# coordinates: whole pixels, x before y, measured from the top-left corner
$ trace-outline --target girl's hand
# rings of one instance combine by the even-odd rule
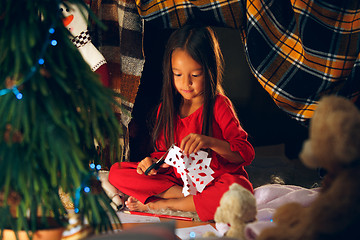
[[[203,135],[199,134],[191,133],[190,134],[183,138],[180,145],[180,149],[182,149],[183,153],[188,156],[192,153],[196,153],[197,152],[201,149],[211,148],[212,140],[213,138]]]
[[[137,167],[137,173],[140,174],[144,174],[147,169],[154,163],[158,161],[157,159],[149,157],[147,157],[140,162],[139,163]],[[156,173],[159,171],[155,169],[152,169],[147,175],[149,176],[158,174]],[[170,165],[164,163],[159,167],[164,168],[169,167]]]
[[[230,145],[227,141],[207,136],[199,134],[191,133],[182,139],[180,146],[184,154],[188,156],[192,153],[195,153],[201,149],[210,149],[229,161],[233,163],[243,163],[244,161],[242,157],[238,151],[232,151]]]
[[[137,173],[140,174],[144,174],[147,169],[155,162],[157,161],[157,159],[149,157],[145,157],[141,162],[140,161],[137,167]],[[150,175],[155,175],[157,174],[157,170],[153,169],[147,174]]]

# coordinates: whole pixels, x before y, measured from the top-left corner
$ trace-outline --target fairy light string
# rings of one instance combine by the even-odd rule
[[[37,60],[34,65],[30,68],[30,70],[22,82],[22,84],[26,82],[32,78],[35,73],[39,68],[39,67],[45,63],[44,56],[47,49],[49,45],[56,47],[57,43],[58,42],[54,39],[50,37],[55,33],[54,24],[52,24],[48,31],[45,43],[43,45],[39,56]],[[15,95],[17,99],[21,100],[23,96],[19,89],[18,90],[19,85],[15,85],[10,88],[7,88],[0,90],[0,96],[2,96],[7,94],[11,92]]]
[[[39,69],[39,67],[45,63],[44,57],[47,49],[49,45],[53,46],[53,47],[57,46],[57,40],[52,37],[52,36],[55,32],[55,27],[54,29],[55,24],[53,22],[47,32],[46,38],[40,52],[39,56],[24,79],[21,84],[22,84],[30,80],[38,69]],[[18,86],[19,88],[19,83],[17,86],[16,84],[9,88],[5,88],[0,90],[0,97],[5,95],[11,92],[15,95],[17,99],[21,100],[23,96],[23,94],[19,91]],[[58,6],[60,6],[60,1],[56,1]]]
[[[74,205],[74,211],[75,213],[79,213],[79,209],[81,194],[82,192],[89,193],[91,190],[87,183],[89,182],[90,178],[95,176],[97,180],[99,180],[98,171],[101,170],[101,165],[99,164],[92,163],[89,165],[91,170],[89,174],[84,178],[80,186],[76,189],[75,194],[73,201]]]

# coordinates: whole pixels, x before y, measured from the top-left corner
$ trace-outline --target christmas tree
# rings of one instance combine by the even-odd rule
[[[0,172],[0,231],[9,227],[16,231],[22,229],[32,233],[40,227],[37,217],[42,216],[41,224],[47,224],[47,217],[55,218],[59,223],[66,222],[67,214],[59,195],[59,189],[71,196],[74,204],[75,211],[85,218],[94,229],[101,231],[110,229],[112,220],[116,215],[97,178],[97,170],[101,168],[100,156],[102,152],[94,145],[106,146],[111,150],[111,162],[120,160],[121,149],[118,139],[122,133],[120,125],[114,114],[113,109],[117,102],[113,99],[121,97],[109,88],[103,87],[98,77],[90,68],[69,38],[69,33],[62,23],[63,16],[58,5],[67,3],[59,0],[1,0],[0,7]],[[85,5],[81,0],[69,0],[69,3]]]

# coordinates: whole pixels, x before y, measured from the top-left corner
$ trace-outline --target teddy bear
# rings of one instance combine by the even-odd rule
[[[224,193],[220,201],[220,204],[215,213],[214,218],[217,225],[217,230],[223,223],[225,226],[225,236],[229,238],[240,239],[244,239],[244,229],[247,223],[255,221],[257,212],[256,207],[256,201],[254,196],[251,192],[235,182],[230,186],[228,191]]]
[[[316,198],[309,206],[305,207],[297,203],[288,203],[283,205],[276,209],[273,218],[274,226],[262,230],[257,239],[262,240],[286,240],[290,239],[295,240],[319,240],[360,239],[360,141],[360,112],[351,101],[339,96],[332,95],[322,97],[320,100],[309,125],[309,139],[305,141],[299,156],[306,167],[323,169],[327,172],[322,182],[320,193]]]

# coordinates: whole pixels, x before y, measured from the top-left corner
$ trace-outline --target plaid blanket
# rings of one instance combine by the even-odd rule
[[[100,21],[105,25],[105,29],[96,24],[92,24],[92,36],[93,42],[104,56],[108,63],[110,75],[109,83],[111,88],[122,95],[125,99],[117,99],[122,106],[122,111],[119,107],[115,109],[124,128],[125,135],[121,136],[124,149],[124,160],[129,160],[129,143],[128,126],[131,119],[131,114],[138,89],[145,59],[144,58],[142,45],[143,37],[143,20],[140,18],[134,1],[128,0],[92,0],[90,7]]]
[[[270,95],[277,105],[298,121],[305,122],[312,117],[318,101],[323,95],[332,94],[342,95],[355,101],[360,93],[359,58],[360,36],[360,1],[282,0],[186,0],[136,0],[139,13],[144,20],[152,21],[165,28],[178,28],[190,20],[201,21],[213,26],[222,26],[240,29],[250,67],[259,82]]]

